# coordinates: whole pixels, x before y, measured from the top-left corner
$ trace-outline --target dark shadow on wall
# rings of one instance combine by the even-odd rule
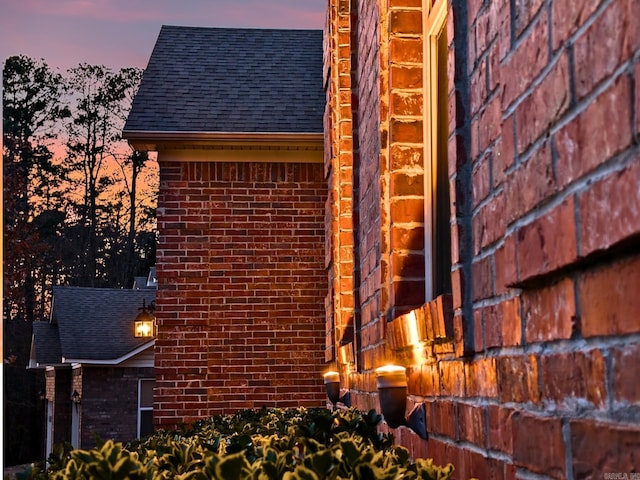
[[[41,371],[35,371],[27,370],[32,332],[32,323],[21,319],[5,320],[3,322],[3,442],[3,451],[4,467],[44,460],[44,449],[45,403],[44,399],[45,386],[44,377]]]

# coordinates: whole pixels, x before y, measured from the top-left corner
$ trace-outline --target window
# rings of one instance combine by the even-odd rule
[[[447,0],[423,0],[425,42],[424,43],[424,69],[425,133],[425,297],[427,301],[451,290],[451,240],[448,165],[448,104],[447,59],[448,48],[447,33]]]
[[[153,433],[153,395],[155,383],[154,379],[139,379],[138,398],[138,438],[141,438]]]

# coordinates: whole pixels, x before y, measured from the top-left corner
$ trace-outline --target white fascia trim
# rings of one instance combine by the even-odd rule
[[[28,366],[27,367],[28,370],[54,370],[57,368],[64,367],[68,367],[68,364],[62,363],[48,364],[44,364],[36,362],[32,363],[30,362]]]
[[[93,365],[117,365],[133,357],[147,349],[155,345],[155,338],[128,353],[118,358],[114,359],[101,360],[85,359],[71,359],[63,357],[63,363]]]

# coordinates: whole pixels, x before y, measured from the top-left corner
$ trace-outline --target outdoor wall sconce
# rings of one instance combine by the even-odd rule
[[[81,403],[81,397],[77,390],[74,390],[71,396],[71,402],[77,405]]]
[[[389,427],[394,428],[401,426],[406,426],[410,428],[422,438],[426,440],[428,437],[426,427],[426,412],[424,403],[416,404],[407,417],[405,416],[407,393],[407,384],[406,371],[405,367],[394,365],[386,365],[375,370],[381,410],[384,418]]]
[[[346,392],[343,396],[340,396],[340,377],[338,372],[334,371],[330,371],[323,374],[326,391],[329,399],[335,409],[338,402],[343,403],[346,407],[350,406],[350,393]]]
[[[147,307],[144,298],[143,301],[143,306],[138,309],[142,311],[136,316],[134,324],[134,336],[138,338],[149,338],[155,336],[155,316],[150,312],[154,310],[154,306],[153,302]]]

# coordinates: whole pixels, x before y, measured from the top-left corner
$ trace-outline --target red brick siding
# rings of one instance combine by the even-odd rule
[[[388,184],[388,208],[383,203],[383,247],[389,254],[389,278],[391,290],[388,318],[394,318],[424,303],[425,276],[424,267],[424,208],[423,127],[423,95],[421,83],[407,85],[402,79],[394,76],[394,72],[415,69],[419,72],[423,64],[422,35],[422,10],[412,2],[399,1],[381,7],[380,11],[389,33],[381,39],[381,43],[388,42],[388,48],[381,48],[381,91],[388,91],[388,98],[380,99],[383,105],[388,103],[388,118],[389,122],[388,147],[383,146],[387,163],[382,170],[381,182],[383,187]],[[404,242],[397,242],[397,231],[403,232]]]
[[[137,438],[138,412],[138,399],[139,379],[152,379],[154,375],[154,368],[132,367],[123,368],[113,367],[84,367],[73,372],[78,372],[77,377],[81,383],[82,400],[81,407],[81,425],[80,448],[95,448],[95,435],[104,440],[109,439],[116,441],[127,442]]]
[[[407,363],[405,354],[388,350],[384,325],[413,301],[408,292],[421,289],[416,283],[403,293],[394,284],[409,284],[403,276],[419,276],[414,263],[423,234],[418,232],[419,215],[405,215],[406,223],[393,222],[407,212],[414,212],[421,193],[411,186],[421,173],[422,111],[412,108],[414,97],[423,94],[417,13],[423,2],[412,0],[387,0],[380,2],[358,2],[352,11],[353,55],[352,93],[358,100],[353,144],[359,146],[357,168],[358,188],[354,189],[355,234],[354,271],[361,277],[355,308],[362,316],[360,363],[349,379],[354,405],[362,409],[379,408],[372,369],[388,361],[404,362],[408,369],[410,405],[425,401],[430,438],[426,443],[402,426],[393,433],[417,456],[432,456],[437,463],[456,463],[456,478],[598,477],[611,472],[631,472],[638,460],[638,390],[632,366],[640,357],[639,246],[640,236],[640,65],[640,28],[630,12],[640,11],[639,0],[593,2],[560,0],[517,2],[497,0],[450,1],[448,13],[449,62],[449,166],[452,208],[452,293],[455,312],[453,343],[426,347],[429,363]]]
[[[323,249],[326,188],[321,164],[271,163],[167,163],[160,161],[160,193],[158,205],[159,244],[157,249],[158,281],[157,306],[158,334],[155,353],[156,387],[154,420],[157,426],[167,427],[215,414],[244,408],[310,406],[323,405],[324,395],[321,374],[325,347],[324,302],[327,286]]]
[[[325,210],[325,261],[330,289],[325,300],[327,322],[325,350],[325,361],[329,362],[336,359],[336,346],[354,326],[354,277],[353,268],[354,248],[353,225],[354,158],[353,131],[353,114],[357,104],[351,96],[351,29],[349,1],[343,0],[330,7],[325,37],[330,46],[325,56],[325,70],[330,73],[327,84],[327,100],[325,116],[325,172],[329,193]]]
[[[354,255],[356,278],[355,287],[357,291],[356,299],[358,366],[359,370],[370,371],[375,357],[380,350],[380,338],[374,332],[378,332],[383,313],[389,304],[391,292],[389,282],[390,273],[388,240],[384,235],[390,233],[382,229],[382,224],[388,224],[387,212],[382,209],[389,196],[388,184],[380,179],[388,179],[386,146],[389,134],[388,111],[388,98],[379,94],[385,86],[381,78],[383,72],[387,73],[382,38],[386,38],[387,33],[384,23],[379,24],[377,20],[386,18],[379,10],[383,6],[377,2],[352,2],[351,9],[352,26],[353,62],[352,80],[354,85],[353,94],[357,99],[357,108],[354,114],[354,214],[355,244]]]

